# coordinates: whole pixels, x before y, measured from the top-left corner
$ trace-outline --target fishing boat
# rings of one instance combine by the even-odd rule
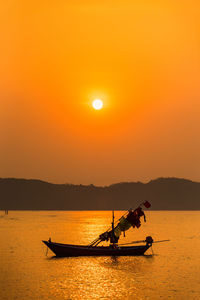
[[[145,240],[138,241],[134,241],[130,243],[122,244],[118,244],[118,241],[122,232],[123,232],[125,237],[125,232],[131,227],[135,228],[139,228],[141,225],[141,217],[143,216],[146,223],[146,218],[141,206],[144,205],[144,207],[148,208],[152,205],[148,201],[144,201],[139,207],[134,210],[130,209],[119,219],[115,223],[114,218],[114,210],[113,213],[112,225],[111,227],[88,245],[77,245],[57,243],[51,241],[51,238],[47,241],[41,241],[58,257],[65,257],[88,256],[137,256],[142,255],[151,247],[154,242],[152,237],[148,236]],[[110,242],[110,246],[99,246],[100,243],[105,241]],[[137,244],[139,245],[130,246],[133,244]]]
[[[135,256],[142,255],[151,247],[152,243],[146,243],[145,245],[131,246],[119,246],[113,247],[112,245],[108,246],[91,246],[93,247],[87,246],[76,245],[64,244],[56,243],[49,241],[43,241],[44,244],[58,257],[65,257],[86,256]]]

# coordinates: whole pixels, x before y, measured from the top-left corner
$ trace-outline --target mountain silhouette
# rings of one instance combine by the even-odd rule
[[[102,187],[91,185],[54,184],[38,180],[26,179],[4,178],[0,178],[0,209],[19,210],[113,210],[124,210],[135,207],[147,199],[152,205],[151,210],[200,210],[200,183],[189,180],[176,178],[158,178],[147,183],[137,182],[124,182]]]

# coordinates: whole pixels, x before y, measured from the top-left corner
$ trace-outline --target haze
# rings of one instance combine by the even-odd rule
[[[122,181],[147,181],[152,178],[174,176],[200,181],[200,119],[200,5],[199,1],[170,0],[156,1],[150,0],[122,1],[80,1],[76,0],[40,1],[17,1],[11,0],[1,2],[0,15],[1,40],[0,59],[1,64],[0,73],[0,162],[1,168],[0,177],[38,178],[56,183],[75,183],[105,185]],[[103,110],[95,111],[91,104],[94,99],[102,99],[104,103]]]

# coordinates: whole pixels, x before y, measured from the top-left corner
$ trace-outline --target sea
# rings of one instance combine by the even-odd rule
[[[156,243],[148,250],[144,256],[136,257],[89,257],[57,258],[41,241],[50,239],[56,242],[87,245],[110,226],[112,217],[112,211],[9,211],[7,216],[0,210],[0,300],[36,300],[42,299],[46,300],[81,299],[132,299],[136,300],[157,299],[196,299],[200,299],[200,211],[146,211],[147,223],[142,222],[142,226],[138,229],[130,229],[126,234],[126,238],[122,236],[120,242],[125,243],[145,239],[146,236],[152,236],[155,241],[169,239],[169,242]],[[118,211],[114,214],[117,220],[124,212]]]

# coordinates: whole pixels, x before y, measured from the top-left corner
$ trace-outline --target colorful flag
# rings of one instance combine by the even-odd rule
[[[150,208],[151,206],[151,204],[147,201],[146,200],[143,204],[146,208]]]
[[[132,225],[133,224],[129,223],[127,219],[123,216],[120,218],[120,220],[118,224],[119,227],[121,231],[125,231],[129,229]]]

